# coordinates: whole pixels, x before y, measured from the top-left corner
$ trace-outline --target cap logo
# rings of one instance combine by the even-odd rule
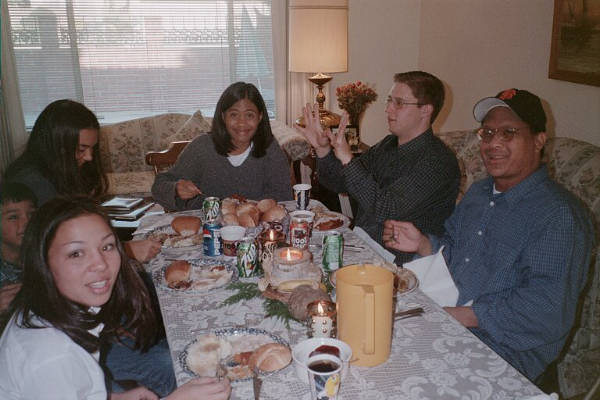
[[[517,90],[515,89],[508,89],[504,91],[498,96],[499,99],[504,100],[511,99],[517,94]]]

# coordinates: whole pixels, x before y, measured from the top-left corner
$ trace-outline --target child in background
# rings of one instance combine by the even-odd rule
[[[6,183],[2,188],[0,195],[0,223],[1,227],[0,238],[0,322],[9,305],[21,287],[22,271],[18,263],[20,249],[26,226],[36,208],[36,197],[25,185],[17,183]]]

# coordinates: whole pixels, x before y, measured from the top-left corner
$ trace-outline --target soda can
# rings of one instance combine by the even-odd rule
[[[239,241],[237,249],[237,265],[239,276],[243,278],[258,275],[258,250],[256,240],[250,236],[245,236]]]
[[[289,238],[291,246],[296,248],[303,249],[308,249],[310,242],[310,224],[307,219],[301,217],[299,218],[292,216],[290,223],[289,234]]]
[[[223,254],[222,242],[221,237],[221,231],[222,225],[218,223],[214,222],[206,222],[203,226],[203,251],[204,255],[209,256],[219,256]]]
[[[322,245],[322,263],[324,271],[329,272],[339,269],[343,264],[343,255],[344,241],[343,236],[340,232],[332,230],[325,232]]]
[[[202,209],[203,213],[206,221],[213,221],[217,220],[220,214],[220,199],[217,197],[207,197],[203,200]]]

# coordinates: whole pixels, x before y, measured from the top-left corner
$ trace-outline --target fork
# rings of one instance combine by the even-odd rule
[[[253,388],[254,396],[254,400],[259,400],[260,396],[260,392],[262,384],[262,380],[259,376],[259,371],[257,367],[253,367],[252,370]]]
[[[227,370],[224,364],[223,365],[223,360],[219,360],[218,367],[217,365],[216,375],[219,381],[221,381],[227,374]]]

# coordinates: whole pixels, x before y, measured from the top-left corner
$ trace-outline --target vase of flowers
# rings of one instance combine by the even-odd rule
[[[373,88],[358,80],[357,82],[344,85],[336,88],[336,93],[339,107],[349,113],[350,123],[355,129],[354,133],[350,130],[347,131],[347,140],[351,147],[352,151],[357,151],[360,140],[360,131],[359,127],[362,116],[368,105],[377,99],[377,94]]]

